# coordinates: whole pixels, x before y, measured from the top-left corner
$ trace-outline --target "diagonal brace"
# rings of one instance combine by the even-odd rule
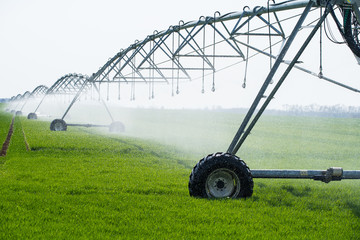
[[[332,8],[332,4],[328,4],[327,6],[324,14],[320,19],[308,37],[287,68],[274,88],[254,118],[244,133],[244,131],[246,126],[245,125],[244,129],[241,129],[243,134],[240,139],[239,141],[237,138],[237,143],[235,147],[228,151],[235,155],[247,137],[250,133],[252,129],[255,125],[258,120],[261,116],[272,99],[290,72],[292,68],[293,68],[303,52],[306,48],[321,25],[325,19]]]
[[[234,137],[227,151],[228,153],[235,154],[240,146],[238,144],[239,139],[240,139],[244,132],[244,131],[262,98],[265,92],[272,80],[272,79],[284,58],[286,54],[297,34],[307,16],[310,11],[312,6],[314,5],[314,1],[309,1],[307,5],[288,39],[288,40],[282,49],[278,57],[259,91],[244,119],[242,123]]]

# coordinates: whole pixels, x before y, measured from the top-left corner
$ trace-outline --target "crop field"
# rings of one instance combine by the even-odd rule
[[[107,133],[106,129],[90,129],[70,126],[66,132],[51,132],[47,121],[31,121],[23,117],[15,117],[14,130],[7,156],[0,158],[0,239],[360,239],[360,181],[350,180],[326,184],[311,180],[276,180],[254,179],[254,193],[251,198],[236,200],[231,199],[213,200],[193,198],[189,196],[187,184],[192,167],[205,155],[218,151],[225,151],[241,120],[243,115],[232,111],[150,110],[134,111],[123,108],[122,113],[127,132],[120,135]],[[333,166],[340,166],[347,170],[360,169],[360,124],[359,119],[279,116],[265,115],[253,132],[238,155],[247,162],[250,169],[270,168],[277,169],[326,169]],[[0,140],[3,142],[9,128],[12,116],[0,109]]]

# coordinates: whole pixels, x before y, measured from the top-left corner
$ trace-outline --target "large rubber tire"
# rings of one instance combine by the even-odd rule
[[[27,117],[27,119],[37,119],[37,114],[35,113],[29,113]]]
[[[199,161],[190,174],[189,183],[189,190],[190,196],[202,198],[246,198],[251,196],[253,192],[253,181],[251,173],[245,162],[236,156],[226,153],[216,153],[207,156]]]
[[[16,111],[15,115],[18,116],[22,116],[22,112],[20,111]]]
[[[344,9],[344,37],[349,47],[356,56],[360,58],[360,48],[358,26],[359,26],[355,17],[355,13],[350,9]]]
[[[109,132],[116,133],[124,132],[125,131],[125,127],[123,123],[119,121],[114,121],[116,122],[112,122],[109,127]]]
[[[66,131],[67,129],[67,125],[65,121],[61,119],[56,119],[52,121],[50,125],[50,130],[53,131]]]

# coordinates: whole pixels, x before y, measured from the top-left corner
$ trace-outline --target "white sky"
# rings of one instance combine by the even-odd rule
[[[245,0],[183,0],[179,1],[157,0],[122,1],[116,0],[0,0],[0,98],[8,98],[26,91],[31,91],[39,85],[43,84],[49,87],[62,76],[68,73],[80,73],[90,75],[98,70],[109,58],[114,56],[122,48],[126,48],[137,39],[141,40],[154,31],[167,29],[171,25],[177,24],[180,20],[189,21],[198,19],[202,15],[213,15],[214,11],[219,11],[223,14],[234,11],[241,11],[245,5],[254,4],[255,1]],[[329,72],[335,75],[334,79],[341,80],[336,77],[351,79],[348,84],[360,89],[360,80],[357,76],[360,72],[360,67],[356,62],[350,51],[345,45],[331,47],[330,51],[336,54],[327,59]],[[323,83],[312,85],[311,82],[302,84],[304,91],[312,91],[315,95],[320,92],[324,93],[324,97],[318,104],[333,104],[360,105],[359,95],[333,87]],[[286,100],[282,103],[299,104],[310,104],[316,102],[316,99],[304,99],[298,86],[294,85],[295,91],[283,91],[282,95],[287,99],[297,95],[296,100]],[[264,5],[266,0],[256,1],[257,5]]]

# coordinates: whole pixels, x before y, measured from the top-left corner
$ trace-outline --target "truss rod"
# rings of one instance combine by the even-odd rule
[[[205,32],[205,26],[207,25],[211,18],[206,18],[206,20],[204,24],[193,34],[195,35],[190,36],[192,32],[192,31],[189,32],[186,28],[185,31],[189,34],[185,37],[185,39],[183,35],[179,33],[179,37],[180,35],[184,40],[183,42],[174,53],[173,55],[175,56],[176,55],[177,56],[180,51],[187,45],[191,47],[194,51],[194,52],[198,54],[198,56],[202,58],[204,62],[205,62],[211,67],[214,69],[214,68],[211,63],[211,62],[206,56],[206,54],[204,54],[204,47],[200,47],[196,40],[193,38],[202,30],[204,34]],[[195,48],[191,42],[192,41],[196,46]],[[188,38],[189,35],[190,37],[190,39],[186,39]],[[194,29],[196,27],[195,25]],[[204,36],[203,39],[204,41]]]
[[[265,24],[279,34],[278,35],[278,36],[282,36],[282,33],[277,29],[269,22],[261,16],[259,14],[258,18],[262,20]]]
[[[85,88],[88,83],[89,82],[85,81],[82,86],[81,86],[79,90],[68,107],[63,115],[61,119],[64,120],[64,119],[69,111],[73,105],[77,100],[80,96],[82,92]]]
[[[152,68],[150,69],[156,70],[156,71],[162,78],[163,79],[168,83],[169,83],[167,79],[161,71],[157,66],[153,59],[151,58],[150,57],[148,61],[147,59],[147,61]],[[139,52],[142,57],[145,57],[143,53]],[[145,53],[146,54],[148,53],[143,49],[143,50]],[[139,70],[139,69],[137,66],[136,68]],[[153,79],[153,78],[154,77],[150,78]]]
[[[194,68],[186,67],[183,69],[188,70],[214,70],[211,68],[201,68],[203,67]],[[163,67],[165,68],[157,68],[155,69],[167,70],[176,70],[179,68],[175,68],[167,67],[169,68]],[[143,68],[140,69],[153,69],[155,68],[149,67],[145,67]],[[187,77],[186,79],[188,79]]]
[[[141,81],[139,81],[143,79],[139,77],[132,77],[130,78],[134,80],[121,81],[122,78],[118,78],[120,79],[117,81],[114,80],[108,83],[116,83],[120,82],[128,84],[131,83],[135,82],[136,83],[141,83],[150,84],[150,81],[156,83],[164,83],[169,84],[169,82],[167,82],[164,80],[158,80],[154,81],[151,79],[164,79],[161,77],[153,77],[147,82]],[[103,81],[99,81],[98,82],[97,80],[92,82],[96,83],[104,83]],[[186,78],[179,78],[182,79],[188,79]],[[135,80],[138,79],[140,80]]]
[[[232,45],[230,41],[216,28],[212,25],[211,26],[213,27],[214,31],[216,31],[230,46],[243,58],[245,58],[243,54],[240,49]]]
[[[213,57],[228,58],[243,58],[242,56],[236,55],[219,55],[213,54],[215,55],[210,55],[207,54],[203,56],[209,57]],[[184,54],[186,55],[175,55],[178,57],[200,57],[197,55],[188,55]]]
[[[319,76],[320,75],[307,69],[299,66],[298,65],[294,65],[293,67],[304,72],[316,77],[320,79],[322,79],[329,82],[339,86],[355,92],[360,93],[360,90],[347,85],[341,83],[337,81],[331,79],[323,75]],[[263,51],[259,49],[245,43],[239,41],[237,42],[252,49],[262,54],[272,58],[276,60],[276,56],[273,55]],[[283,60],[282,63],[289,65],[290,65],[290,62],[285,60]]]
[[[302,1],[289,1],[284,3],[269,5],[269,9],[265,8],[261,8],[256,12],[258,16],[259,15],[269,12],[271,12],[269,13],[281,11],[288,10],[305,7],[310,1],[313,2],[312,0],[304,0]],[[249,11],[244,11],[242,12],[237,12],[229,14],[225,16],[221,16],[217,17],[212,20],[214,22],[220,22],[237,19],[241,17],[245,17],[253,15],[253,12]],[[193,21],[188,23],[181,26],[179,26],[179,31],[180,30],[193,27],[197,25],[197,21]],[[161,32],[155,37],[160,37],[165,32]],[[202,24],[206,24],[204,20],[202,20],[198,21]],[[212,23],[211,21],[208,23]]]
[[[165,43],[164,45],[168,50],[171,54],[172,56],[169,55],[164,48],[160,45],[159,47],[172,62],[172,64],[175,64],[179,69],[180,70],[186,75],[189,80],[191,80],[191,79],[190,75],[189,75],[181,64],[178,58],[173,54],[174,50],[175,49],[171,50],[170,50],[168,46]],[[180,41],[180,35],[179,33],[179,37],[178,41]],[[174,45],[174,42],[173,43]]]
[[[281,34],[261,33],[236,33],[232,35],[237,36],[249,36],[247,35],[252,36],[266,36],[264,37],[272,36],[283,37],[283,35]]]

